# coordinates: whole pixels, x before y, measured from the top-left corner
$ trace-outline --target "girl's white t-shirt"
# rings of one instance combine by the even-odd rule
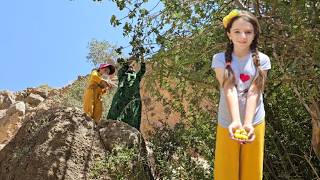
[[[231,67],[234,73],[235,77],[235,83],[238,94],[239,105],[240,119],[243,124],[245,114],[246,104],[246,98],[248,90],[256,74],[256,68],[253,62],[252,55],[250,52],[244,59],[239,60],[236,56],[232,55]],[[228,109],[226,99],[224,95],[224,92],[222,88],[220,88],[220,97],[218,115],[218,123],[223,127],[227,128],[232,121],[231,116]],[[258,124],[263,121],[265,114],[263,98],[261,93],[257,104],[256,111],[254,117],[252,121],[253,125]],[[212,68],[225,68],[226,66],[225,55],[224,51],[213,56],[212,64]],[[262,70],[267,70],[271,69],[271,65],[269,57],[263,53],[259,52],[260,65]]]

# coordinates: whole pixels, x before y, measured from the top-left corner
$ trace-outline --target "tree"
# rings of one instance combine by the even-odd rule
[[[88,45],[89,51],[87,58],[87,60],[95,66],[96,66],[99,64],[104,63],[115,64],[116,62],[115,60],[120,57],[116,50],[117,50],[117,47],[104,40],[103,41],[99,41],[95,39],[92,39],[89,43]]]
[[[198,122],[213,124],[212,120],[207,118],[209,114],[214,118],[216,109],[214,105],[218,99],[218,85],[210,68],[211,59],[213,54],[224,49],[225,43],[221,20],[230,10],[235,8],[246,9],[254,13],[258,18],[262,27],[262,35],[259,48],[271,57],[272,69],[269,75],[267,88],[265,94],[265,100],[267,115],[266,157],[264,179],[276,179],[281,178],[288,179],[309,177],[314,178],[319,178],[320,161],[311,149],[310,141],[312,137],[311,120],[319,130],[320,121],[315,109],[319,109],[320,95],[320,43],[319,38],[320,20],[319,16],[320,8],[320,3],[315,1],[299,0],[276,1],[244,0],[231,1],[218,0],[214,1],[198,0],[163,0],[156,2],[151,8],[147,8],[148,0],[113,0],[121,11],[127,10],[127,16],[120,18],[113,16],[110,21],[113,26],[122,26],[124,35],[131,38],[132,54],[143,55],[151,59],[150,65],[153,69],[146,79],[146,85],[155,96],[174,110],[180,112],[182,122],[199,127]],[[207,144],[208,138],[214,140],[213,134],[209,131],[199,132],[194,127],[192,135],[197,134],[197,136],[192,136],[188,133],[180,134],[188,143],[176,145],[172,151],[179,150],[178,146],[186,150],[196,148],[201,144]],[[210,154],[213,147],[211,145],[203,146],[197,152],[211,162]],[[166,98],[159,91],[160,87],[170,93],[171,99]],[[160,162],[167,162],[168,167],[173,164],[165,160]],[[210,104],[209,108],[205,108],[204,104]],[[168,158],[172,157],[169,153]]]

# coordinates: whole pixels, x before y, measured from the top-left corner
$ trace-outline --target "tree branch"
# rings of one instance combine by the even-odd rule
[[[293,90],[296,95],[297,95],[299,100],[302,105],[303,103],[303,105],[307,111],[308,111],[311,116],[312,114],[312,112],[306,102],[306,101],[298,91],[296,87],[294,86],[293,85]]]
[[[247,8],[241,0],[235,0],[234,2],[237,7],[241,9],[246,10]]]

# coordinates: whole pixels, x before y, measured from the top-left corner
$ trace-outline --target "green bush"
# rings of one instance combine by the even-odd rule
[[[114,147],[111,152],[107,152],[103,159],[96,159],[90,169],[90,179],[99,179],[103,178],[108,177],[112,179],[122,180],[131,179],[141,180],[145,179],[143,174],[144,166],[146,160],[140,157],[140,153],[137,147],[129,148],[125,145],[120,143]]]
[[[213,165],[213,159],[215,135],[214,131],[215,125],[210,114],[203,112],[198,114],[198,116],[190,117],[184,122],[188,122],[188,126],[184,123],[178,123],[172,128],[164,122],[162,127],[153,131],[149,140],[152,144],[151,148],[152,148],[155,160],[156,177],[160,179],[212,179]]]

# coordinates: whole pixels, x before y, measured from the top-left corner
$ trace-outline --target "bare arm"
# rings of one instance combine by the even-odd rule
[[[253,124],[252,124],[254,116],[256,111],[257,103],[259,99],[260,95],[260,93],[261,92],[257,91],[255,83],[254,85],[253,83],[250,87],[247,95],[246,108],[245,114],[243,127],[245,128],[248,133],[249,140],[248,141],[248,142],[252,142],[255,139],[254,130]],[[265,75],[267,74],[267,71],[264,71]]]
[[[246,110],[244,120],[244,124],[246,124],[251,125],[255,114],[258,100],[259,100],[260,94],[257,90],[255,84],[252,84],[249,89],[247,96],[246,106]],[[265,74],[266,76],[267,74],[267,70],[263,71]]]
[[[246,108],[244,120],[244,125],[252,125],[252,122],[256,111],[257,103],[259,98],[259,94],[256,89],[256,86],[253,84],[252,84],[249,89],[248,91],[246,103]]]
[[[239,123],[241,124],[239,108],[238,98],[237,91],[234,85],[230,84],[229,85],[225,85],[223,88],[224,94],[226,98],[228,109],[230,113],[232,119],[232,123]],[[222,86],[224,75],[224,69],[222,68],[215,68],[216,77],[219,82],[220,86],[221,88]]]
[[[116,87],[117,85],[112,82],[112,81],[104,79],[102,79],[100,83],[100,86],[103,88],[111,89],[112,87]]]

